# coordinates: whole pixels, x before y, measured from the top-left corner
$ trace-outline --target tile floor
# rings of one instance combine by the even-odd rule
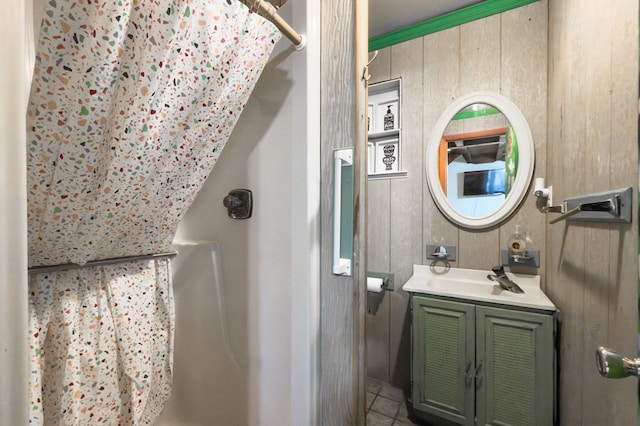
[[[407,399],[401,389],[395,388],[389,384],[384,382],[369,378],[367,381],[367,426],[390,426],[413,425],[422,425],[423,423],[410,419],[407,407]]]

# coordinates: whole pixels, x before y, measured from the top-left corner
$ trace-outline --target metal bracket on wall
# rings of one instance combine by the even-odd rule
[[[630,223],[632,215],[632,209],[633,193],[631,187],[584,195],[565,199],[563,205],[548,209],[548,211],[558,211],[563,214],[548,223],[552,224],[556,223],[562,220],[575,221],[595,221],[599,222]]]
[[[538,268],[540,265],[540,250],[526,250],[523,255],[514,255],[510,254],[508,250],[501,250],[501,264],[505,266],[530,266]]]
[[[437,244],[426,244],[426,258],[434,260],[441,260],[447,262],[452,261],[456,261],[457,247],[453,246]]]

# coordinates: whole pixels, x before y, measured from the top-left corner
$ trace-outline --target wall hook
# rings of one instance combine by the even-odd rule
[[[365,66],[363,71],[363,75],[362,78],[367,82],[370,80],[371,76],[369,73],[369,67],[373,61],[378,57],[379,51],[378,50],[374,51],[373,56]]]

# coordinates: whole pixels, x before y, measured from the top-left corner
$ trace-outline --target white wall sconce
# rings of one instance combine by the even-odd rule
[[[552,186],[545,187],[545,178],[536,178],[534,185],[534,194],[536,197],[541,199],[546,198],[546,207],[548,208],[552,206]]]

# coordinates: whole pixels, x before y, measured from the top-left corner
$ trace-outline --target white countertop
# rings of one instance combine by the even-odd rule
[[[403,285],[402,289],[408,292],[460,298],[543,310],[553,311],[557,310],[555,306],[540,288],[540,275],[515,274],[507,271],[507,276],[524,290],[523,294],[514,293],[504,290],[495,282],[488,279],[486,275],[496,275],[491,271],[456,268],[447,268],[441,265],[413,265],[413,276]]]

